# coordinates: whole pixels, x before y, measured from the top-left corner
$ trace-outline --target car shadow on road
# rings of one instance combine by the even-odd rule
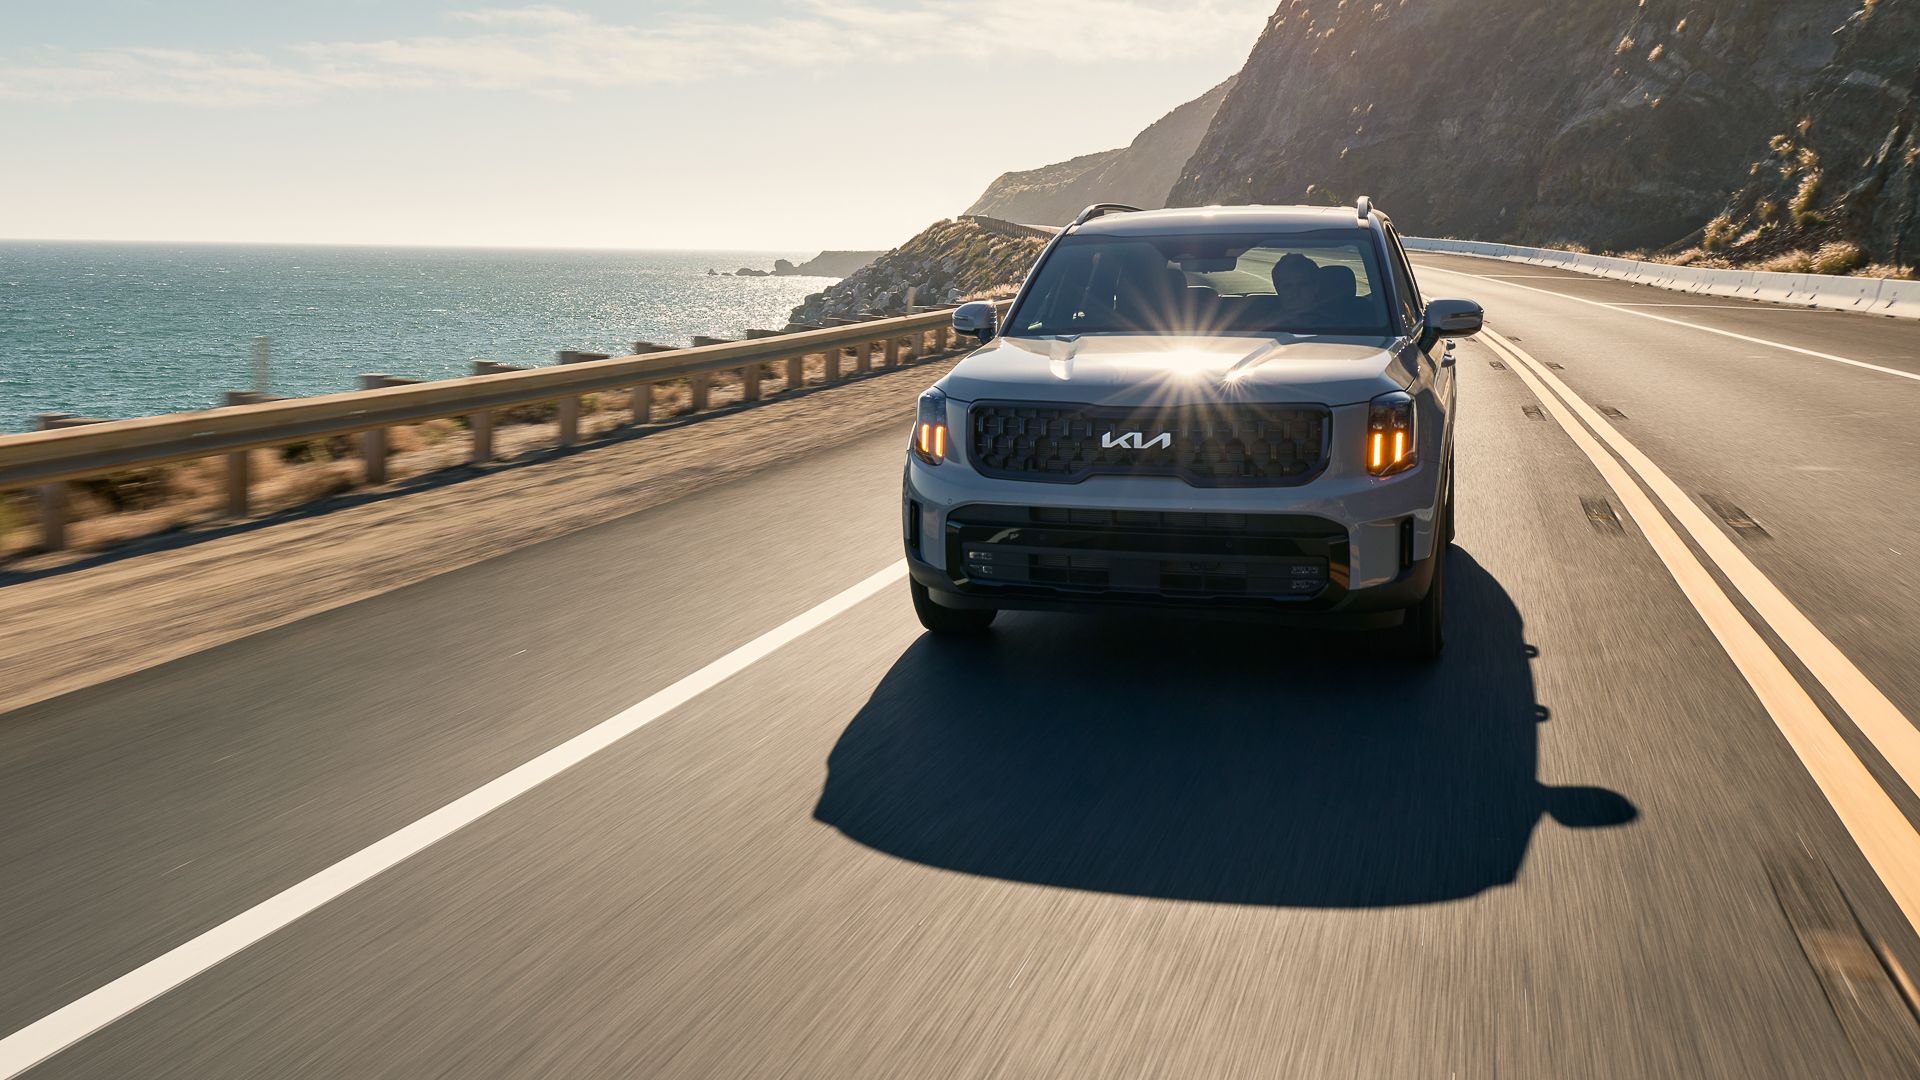
[[[1601,788],[1543,786],[1535,777],[1538,738],[1548,714],[1536,701],[1521,617],[1502,586],[1466,552],[1455,549],[1448,566],[1448,646],[1444,661],[1426,667],[1367,657],[1368,637],[1283,633],[1255,625],[1112,617],[1006,616],[987,640],[957,641],[923,636],[900,657],[833,748],[815,818],[870,848],[931,866],[1015,881],[1153,897],[1268,905],[1360,907],[1455,900],[1514,880],[1542,813],[1574,828],[1625,824],[1638,814],[1630,800]]]

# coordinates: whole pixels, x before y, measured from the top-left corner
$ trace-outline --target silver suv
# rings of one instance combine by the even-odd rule
[[[984,343],[921,397],[905,469],[903,521],[914,609],[934,633],[982,633],[1001,609],[1070,610],[1129,604],[1247,612],[1281,621],[1387,629],[1405,656],[1433,658],[1443,645],[1444,550],[1452,536],[1454,373],[1450,339],[1478,332],[1483,312],[1470,300],[1423,301],[1393,225],[1363,197],[1355,207],[1243,207],[1141,211],[1108,203],[1090,207],[1051,241],[999,324],[992,303],[970,303],[955,311],[954,325]]]

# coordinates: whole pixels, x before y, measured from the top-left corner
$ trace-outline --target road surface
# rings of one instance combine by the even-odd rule
[[[1699,298],[1514,264],[1431,255],[1418,261],[1424,292],[1480,299],[1497,335],[1460,345],[1459,536],[1449,569],[1449,650],[1432,668],[1379,660],[1367,639],[1168,620],[1005,614],[988,641],[949,643],[920,634],[899,568],[897,492],[904,414],[830,452],[0,718],[0,1077],[954,1076],[1898,1077],[1915,1036],[1896,982],[1920,966],[1903,865],[1920,812],[1904,756],[1920,706],[1920,328],[1911,322]],[[1581,416],[1584,407],[1665,480],[1666,490]]]

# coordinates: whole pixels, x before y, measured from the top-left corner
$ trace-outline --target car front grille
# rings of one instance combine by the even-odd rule
[[[1326,467],[1330,444],[1331,412],[1322,405],[1233,403],[1145,408],[1040,403],[978,402],[969,409],[969,452],[974,469],[989,477],[1073,484],[1096,474],[1175,476],[1195,486],[1292,486],[1310,481]]]

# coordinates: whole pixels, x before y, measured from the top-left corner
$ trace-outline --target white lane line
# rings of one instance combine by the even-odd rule
[[[355,888],[603,750],[902,579],[907,569],[901,560],[736,649],[634,705],[433,812],[0,1040],[0,1080],[8,1080]]]
[[[1514,362],[1513,369],[1608,482],[1685,595],[1723,647],[1818,786],[1911,925],[1920,930],[1920,835],[1836,728],[1619,461],[1609,454],[1579,421],[1584,420],[1604,437],[1604,421],[1532,358],[1495,333],[1486,334]],[[1834,695],[1851,715],[1850,701]],[[1798,649],[1794,638],[1781,634],[1792,648]]]
[[[1491,281],[1506,287],[1524,290],[1720,336],[1920,382],[1920,373],[1891,368],[1862,361],[1672,318],[1615,304],[1611,304],[1520,284],[1495,277],[1470,274],[1429,265],[1421,268],[1423,272],[1441,273],[1478,281]]]

